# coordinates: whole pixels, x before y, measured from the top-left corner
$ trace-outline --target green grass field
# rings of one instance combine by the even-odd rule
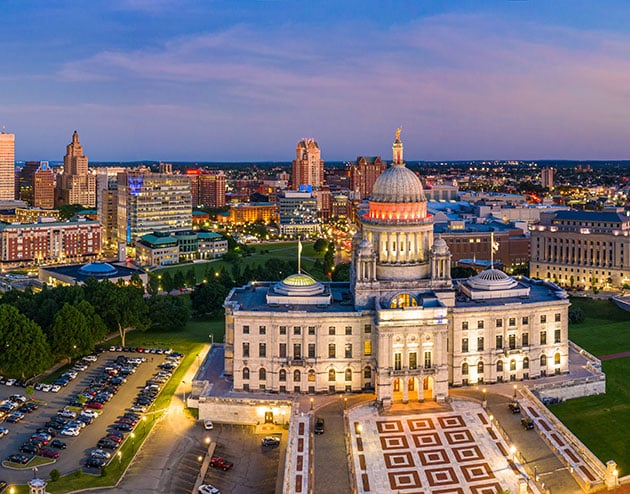
[[[630,385],[627,378],[630,374],[630,357],[626,357],[602,362],[603,369],[607,377],[607,393],[603,395],[574,399],[551,407],[551,411],[604,463],[612,459],[616,461],[622,476],[630,474],[630,449],[627,444],[630,433]],[[598,357],[630,350],[630,313],[623,311],[609,301],[583,299],[572,299],[572,303],[584,310],[586,317],[584,323],[569,325],[569,338]]]

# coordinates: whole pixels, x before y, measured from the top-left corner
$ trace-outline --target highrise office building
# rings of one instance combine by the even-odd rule
[[[33,204],[33,197],[34,175],[40,166],[41,162],[39,161],[27,161],[22,168],[19,174],[18,183],[18,198],[23,201],[32,206]]]
[[[0,201],[13,201],[15,198],[15,135],[10,133],[0,132]]]
[[[292,163],[292,170],[291,185],[293,190],[299,190],[302,185],[311,186],[313,190],[317,190],[324,184],[324,162],[321,158],[321,152],[318,143],[313,138],[305,139],[298,142],[296,148],[296,158]]]
[[[42,161],[33,175],[33,206],[37,208],[46,209],[54,209],[55,187],[55,174],[48,162],[49,161]]]
[[[554,185],[554,168],[549,167],[541,169],[541,184],[543,188],[552,189]]]
[[[198,176],[199,182],[199,205],[207,207],[217,208],[225,206],[226,181],[224,172],[220,170],[215,171],[207,171],[202,173]]]
[[[88,166],[88,157],[84,155],[83,149],[80,143],[77,131],[73,132],[72,141],[66,148],[66,154],[64,158],[64,170],[59,180],[57,194],[57,206],[72,204],[80,204],[87,208],[92,208],[96,207],[96,179],[95,175],[89,173]]]
[[[118,174],[118,195],[117,216],[118,242],[133,243],[138,237],[157,231],[168,231],[187,230],[192,228],[192,205],[191,182],[190,176],[169,174],[152,173],[146,170],[133,170]]]
[[[354,198],[360,200],[367,199],[371,193],[377,178],[386,168],[386,164],[382,161],[380,156],[374,156],[370,157],[364,156],[359,156],[355,162],[350,165],[350,188],[354,194]]]

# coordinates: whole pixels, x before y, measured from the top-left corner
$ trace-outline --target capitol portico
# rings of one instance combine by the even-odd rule
[[[354,239],[350,282],[320,283],[301,271],[278,282],[254,282],[231,291],[225,301],[226,321],[225,373],[232,377],[235,391],[291,393],[319,393],[375,390],[378,404],[386,409],[396,402],[433,400],[445,401],[450,386],[524,380],[568,372],[568,300],[565,292],[554,284],[525,279],[517,280],[496,269],[489,269],[472,278],[452,281],[450,275],[450,253],[445,240],[433,237],[433,218],[427,213],[426,200],[420,180],[404,163],[403,144],[398,130],[393,145],[393,162],[377,179],[369,201],[369,211],[361,219],[361,229]]]

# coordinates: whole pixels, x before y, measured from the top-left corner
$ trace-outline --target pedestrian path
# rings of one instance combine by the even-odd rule
[[[356,479],[357,493],[453,494],[493,494],[507,490],[516,493],[527,486],[527,481],[508,446],[500,435],[496,433],[486,413],[478,404],[464,401],[453,401],[451,411],[410,415],[380,416],[374,408],[369,406],[352,409],[348,414],[353,465]],[[531,491],[538,492],[536,486],[530,484]]]

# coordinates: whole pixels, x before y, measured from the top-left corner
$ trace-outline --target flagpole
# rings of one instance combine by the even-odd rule
[[[300,274],[301,274],[301,253],[302,249],[301,240],[300,236],[298,234],[298,258],[297,273]]]
[[[494,261],[493,263],[494,255],[494,233],[495,232],[491,231],[491,240],[490,244],[491,254],[491,262],[490,269],[494,269],[493,268]]]

